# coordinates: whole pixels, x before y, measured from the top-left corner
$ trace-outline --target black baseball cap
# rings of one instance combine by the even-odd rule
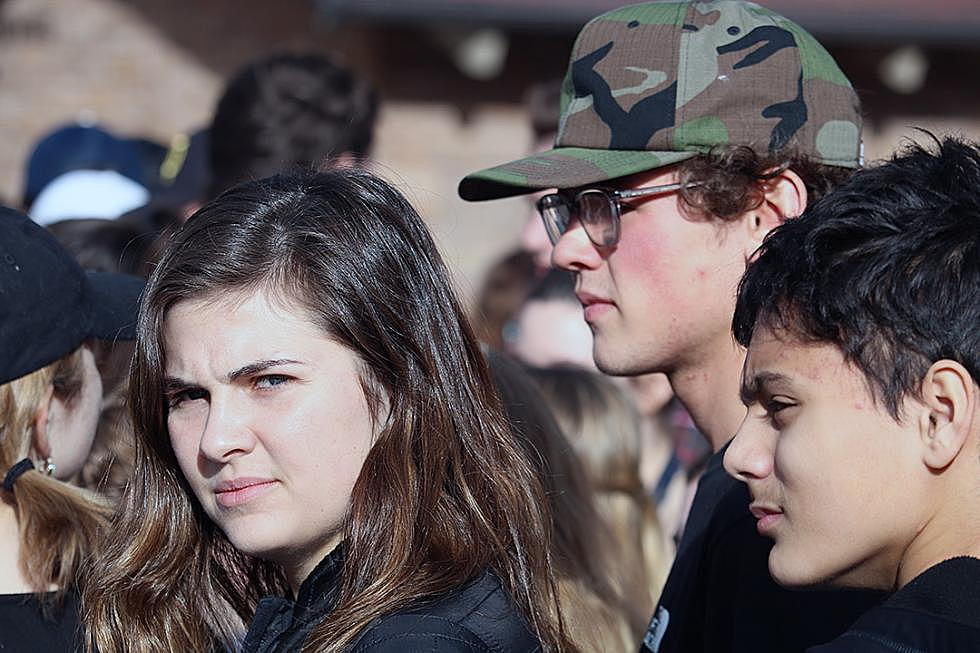
[[[139,300],[145,282],[140,278],[118,274],[85,272],[50,233],[21,213],[6,207],[0,207],[0,385],[37,370],[69,354],[90,337],[109,341],[134,339]]]

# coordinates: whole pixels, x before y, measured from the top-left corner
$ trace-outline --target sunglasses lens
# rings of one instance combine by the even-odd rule
[[[618,221],[614,214],[615,208],[612,200],[602,191],[586,191],[579,195],[577,208],[579,212],[579,216],[589,237],[597,246],[606,247],[614,245],[618,239]]]
[[[567,229],[571,218],[571,212],[568,204],[559,194],[550,194],[541,198],[538,203],[538,210],[543,220],[546,231],[552,244],[556,244]]]

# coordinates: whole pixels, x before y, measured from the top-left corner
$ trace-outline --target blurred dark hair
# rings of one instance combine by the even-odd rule
[[[565,646],[552,575],[546,498],[529,462],[509,433],[482,354],[450,286],[449,275],[420,216],[403,196],[382,180],[362,171],[339,169],[318,174],[284,175],[239,185],[203,207],[180,229],[148,282],[141,310],[132,385],[132,413],[137,434],[134,471],[103,554],[92,565],[98,582],[89,584],[84,599],[92,645],[103,651],[209,650],[219,645],[232,646],[262,595],[287,592],[280,567],[239,553],[203,511],[182,476],[170,444],[164,386],[165,361],[162,335],[168,310],[179,302],[233,292],[269,292],[300,305],[329,338],[351,350],[362,363],[361,383],[380,430],[354,487],[344,529],[346,553],[335,609],[314,628],[305,650],[342,650],[372,619],[460,586],[487,568],[494,570],[548,651]]]
[[[564,300],[578,305],[579,301],[575,294],[576,275],[572,272],[561,268],[553,268],[546,274],[530,292],[526,301]]]
[[[488,272],[478,295],[472,321],[480,340],[493,348],[499,349],[504,346],[506,339],[506,332],[512,320],[523,305],[536,280],[533,258],[526,252],[520,250],[511,253],[495,262]]]
[[[900,404],[905,396],[919,396],[919,383],[933,361],[952,358],[965,366],[976,381],[980,376],[980,197],[980,149],[977,144],[950,137],[939,140],[934,137],[934,151],[912,143],[882,165],[858,172],[837,190],[809,208],[801,218],[788,221],[769,235],[741,281],[733,324],[734,338],[747,347],[757,325],[784,331],[802,340],[833,343],[863,373],[876,400],[881,400],[895,419],[900,419]]]
[[[319,54],[278,54],[255,61],[234,76],[228,83],[217,105],[210,129],[210,155],[212,171],[212,197],[239,181],[264,177],[295,167],[318,168],[329,158],[346,154],[364,158],[370,153],[378,105],[377,93],[368,82],[344,66]]]
[[[76,259],[82,268],[100,272],[123,273],[138,276],[144,276],[143,263],[145,254],[155,238],[157,233],[144,231],[132,224],[112,220],[94,219],[63,220],[46,226],[55,237]]]

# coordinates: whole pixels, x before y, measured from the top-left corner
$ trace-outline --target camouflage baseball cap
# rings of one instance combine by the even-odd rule
[[[460,197],[473,201],[504,197],[552,187],[568,188],[592,184],[676,163],[723,144],[744,144],[769,152],[791,147],[825,164],[853,168],[859,166],[861,118],[858,97],[833,58],[808,32],[784,17],[753,3],[735,0],[699,2],[651,2],[623,7],[594,18],[584,27],[576,40],[562,88],[560,123],[554,149],[468,175],[459,185]]]

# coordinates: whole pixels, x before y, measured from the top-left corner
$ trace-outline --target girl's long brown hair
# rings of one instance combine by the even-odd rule
[[[369,173],[345,170],[316,174],[286,175],[241,185],[206,205],[178,232],[149,281],[140,312],[139,335],[132,371],[132,408],[137,438],[134,473],[105,547],[83,599],[90,643],[100,651],[206,650],[216,644],[234,646],[262,594],[286,592],[282,571],[275,565],[240,554],[203,513],[181,475],[169,443],[162,381],[165,367],[160,337],[168,310],[178,302],[229,291],[267,290],[301,303],[326,334],[359,355],[363,370],[362,387],[379,418],[380,432],[353,489],[351,510],[345,525],[346,555],[337,607],[314,629],[305,646],[308,651],[341,650],[372,619],[461,585],[488,568],[494,570],[548,651],[566,648],[550,566],[547,510],[541,489],[526,459],[510,439],[481,353],[450,286],[449,276],[420,217],[399,193]]]
[[[17,519],[20,547],[19,567],[25,579],[49,609],[60,604],[66,592],[74,588],[83,562],[96,548],[101,529],[106,525],[109,512],[107,505],[94,494],[30,469],[18,478],[11,492],[2,491],[3,500],[13,505]],[[52,386],[56,396],[70,405],[77,398],[83,383],[82,346],[74,352],[32,373],[0,386],[0,473],[4,473],[18,461],[29,456],[34,436],[34,426],[37,412]]]

